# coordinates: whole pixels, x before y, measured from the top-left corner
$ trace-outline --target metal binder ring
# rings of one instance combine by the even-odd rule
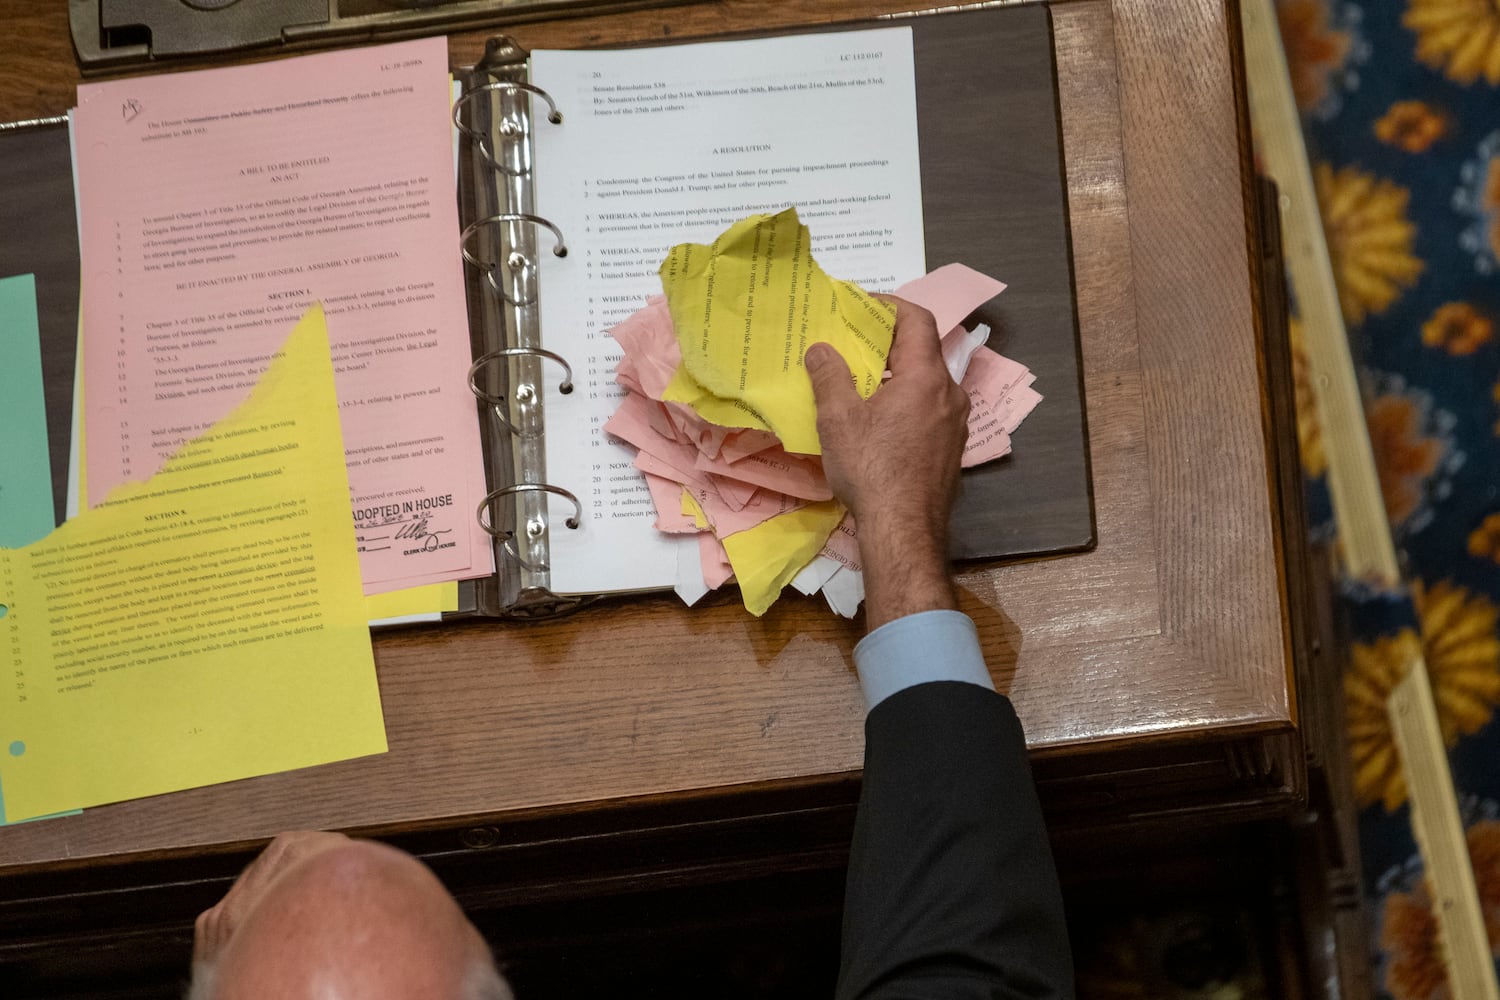
[[[570,501],[574,507],[574,514],[563,522],[568,529],[575,530],[580,526],[583,510],[582,505],[575,495],[563,488],[543,483],[523,483],[500,488],[487,494],[479,506],[476,515],[479,525],[487,534],[503,543],[503,548],[524,567],[535,572],[549,572],[551,566],[547,563],[531,564],[521,556],[515,544],[515,531],[496,529],[491,523],[489,512],[492,504],[501,497],[526,492],[553,493]],[[527,520],[525,530],[529,541],[536,542],[546,535],[547,526],[545,518],[534,517]]]
[[[562,124],[563,117],[549,94],[540,88],[530,84],[513,81],[502,81],[486,84],[466,90],[453,104],[452,119],[456,128],[473,141],[485,160],[498,170],[512,176],[523,176],[530,173],[529,167],[518,170],[505,165],[492,152],[488,136],[463,121],[462,108],[474,95],[485,92],[506,91],[521,91],[541,97],[549,107],[547,120],[554,124]],[[507,138],[516,138],[525,134],[525,129],[516,126],[514,118],[502,118],[498,126],[500,133]]]
[[[513,249],[507,256],[503,267],[515,275],[518,293],[513,296],[507,293],[495,275],[500,266],[483,271],[486,281],[494,293],[505,302],[515,307],[520,308],[534,304],[537,300],[535,285],[535,265],[526,255]]]
[[[499,349],[485,353],[474,361],[469,371],[469,386],[474,395],[483,401],[495,405],[505,405],[505,397],[489,393],[478,385],[477,376],[481,367],[491,361],[504,357],[536,356],[553,361],[564,369],[564,378],[559,387],[559,393],[568,394],[573,390],[571,366],[563,357],[551,351],[539,348],[520,347]]]
[[[515,437],[524,438],[532,436],[513,424],[502,409],[507,403],[505,396],[489,392],[480,386],[478,376],[482,367],[492,361],[505,357],[535,356],[554,361],[564,369],[564,377],[558,388],[561,394],[570,394],[573,390],[571,366],[562,356],[542,348],[507,348],[492,351],[482,355],[473,362],[469,370],[468,381],[471,392],[480,400],[491,405],[495,416]],[[516,388],[515,397],[518,403],[528,403],[535,398],[536,388],[529,383],[523,383]]]
[[[498,266],[498,262],[479,258],[470,249],[468,244],[472,236],[485,226],[500,223],[526,223],[547,228],[553,233],[556,242],[552,252],[555,256],[564,257],[569,253],[560,228],[545,218],[527,213],[502,213],[483,218],[470,223],[462,232],[460,236],[461,253],[465,261],[476,267],[487,270],[491,270]]]

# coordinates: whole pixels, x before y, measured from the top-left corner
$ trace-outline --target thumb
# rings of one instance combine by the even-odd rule
[[[819,342],[810,346],[805,353],[804,363],[811,382],[816,406],[820,414],[843,410],[852,403],[859,401],[849,367],[837,350],[827,343]]]

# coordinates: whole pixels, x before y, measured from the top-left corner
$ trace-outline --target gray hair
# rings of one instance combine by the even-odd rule
[[[486,957],[471,963],[465,975],[459,1000],[514,1000],[513,992],[493,961]]]
[[[493,962],[485,956],[473,961],[465,973],[460,992],[453,1000],[514,1000],[514,996],[508,984]],[[195,962],[184,1000],[214,1000],[217,969],[212,962]]]

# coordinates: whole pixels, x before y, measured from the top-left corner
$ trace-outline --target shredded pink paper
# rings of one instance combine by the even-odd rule
[[[721,539],[832,495],[818,457],[788,453],[770,432],[716,426],[686,407],[660,400],[682,358],[664,296],[652,296],[644,306],[610,331],[625,352],[617,370],[617,381],[630,391],[604,429],[639,450],[634,465],[645,473],[658,514],[657,528],[668,533],[698,532],[702,573],[707,587],[715,590],[733,577]],[[1031,387],[1035,377],[1024,365],[983,347],[986,330],[967,331],[960,322],[1007,286],[960,264],[950,264],[899,288],[896,294],[931,310],[941,331],[944,362],[970,398],[969,436],[961,462],[966,468],[1010,454],[1012,433],[1043,398]],[[847,514],[819,554],[846,570],[860,572],[857,529]],[[683,490],[695,501],[710,525],[700,530],[692,517],[682,513]]]

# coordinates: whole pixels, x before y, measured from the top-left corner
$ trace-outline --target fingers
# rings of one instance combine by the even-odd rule
[[[837,350],[827,343],[818,342],[810,346],[806,352],[804,360],[812,385],[816,407],[819,415],[840,413],[850,405],[861,401],[854,387],[849,367]]]
[[[934,317],[927,309],[892,295],[882,294],[876,296],[896,308],[895,330],[887,365],[894,374],[911,368],[941,365],[940,331],[936,329]]]

